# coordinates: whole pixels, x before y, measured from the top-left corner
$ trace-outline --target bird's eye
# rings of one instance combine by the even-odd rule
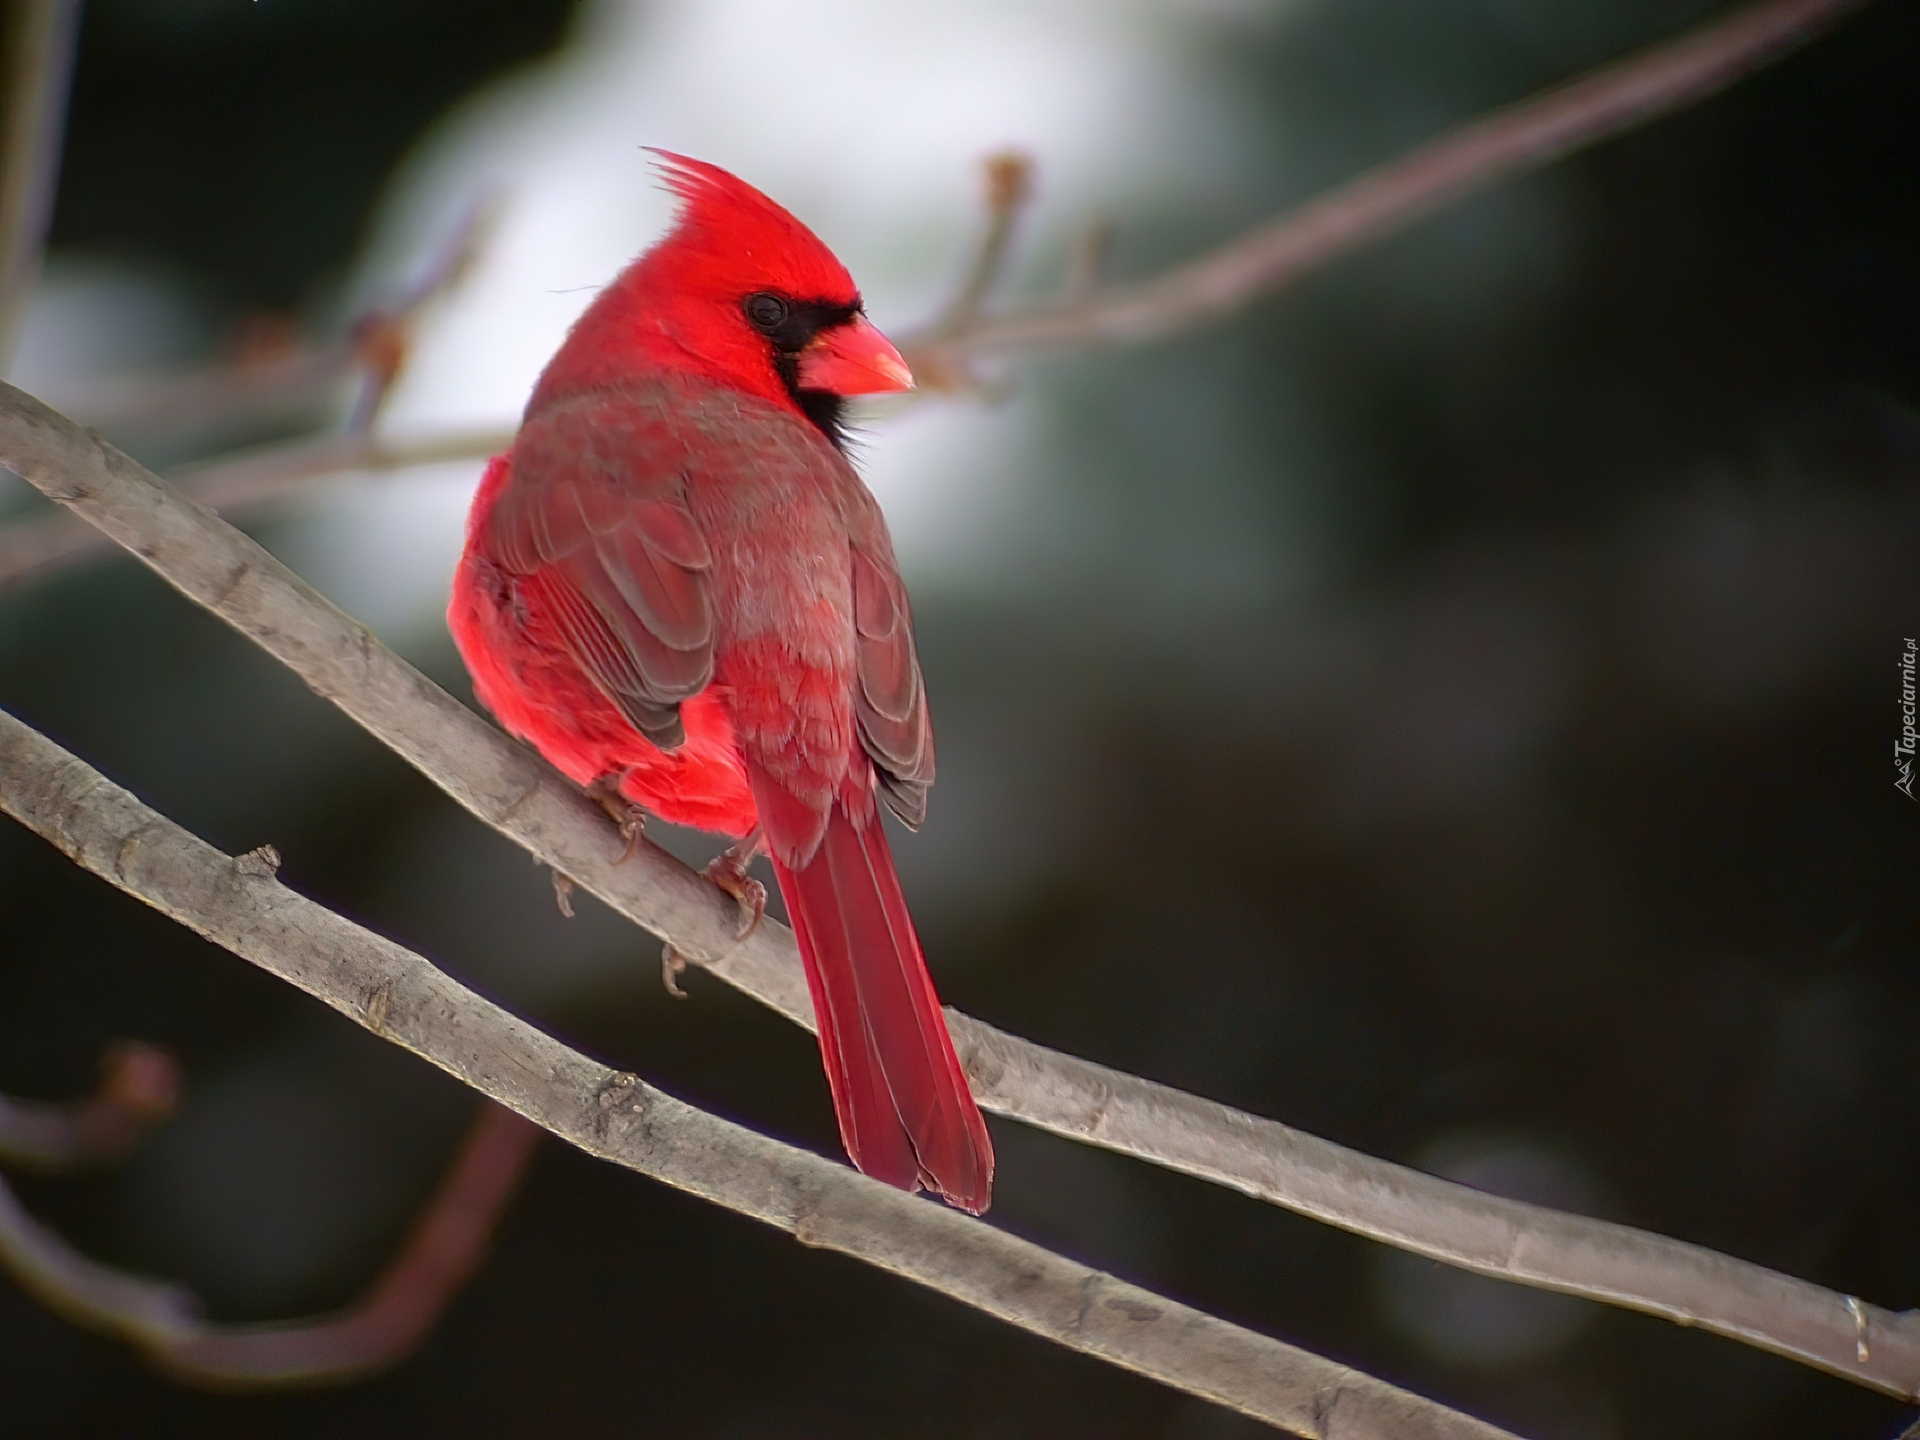
[[[779,328],[789,317],[789,305],[779,296],[765,291],[748,296],[744,303],[744,311],[751,324],[763,332],[771,333]]]

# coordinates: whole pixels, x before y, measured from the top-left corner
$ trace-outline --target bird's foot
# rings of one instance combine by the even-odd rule
[[[749,876],[747,870],[759,848],[760,837],[757,829],[743,840],[725,850],[708,864],[704,872],[710,882],[733,897],[741,912],[735,931],[736,940],[743,941],[750,937],[764,915],[767,899],[765,886]]]
[[[645,814],[637,805],[629,808],[625,816],[617,821],[624,843],[622,852],[616,863],[623,863],[632,858],[637,851],[644,833]]]
[[[634,855],[644,834],[646,815],[642,807],[629,801],[603,779],[588,787],[586,792],[607,814],[617,826],[625,843],[623,851],[616,863],[624,863]]]
[[[732,897],[741,912],[735,927],[736,942],[749,938],[763,916],[767,898],[765,887],[745,873],[761,843],[757,829],[746,838],[722,852],[709,863],[704,872],[708,881]],[[690,962],[669,940],[662,949],[662,981],[669,994],[678,999],[688,998],[678,981]]]
[[[556,904],[561,914],[568,919],[575,918],[570,896],[576,883],[571,877],[554,868],[551,875]]]
[[[661,959],[662,963],[662,981],[668,993],[674,998],[682,1000],[688,998],[686,993],[679,985],[678,978],[687,968],[688,960],[668,941],[663,946]]]

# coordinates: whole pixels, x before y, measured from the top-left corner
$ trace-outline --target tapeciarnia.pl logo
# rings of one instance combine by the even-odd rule
[[[1895,757],[1897,770],[1896,787],[1910,799],[1920,799],[1915,794],[1914,762],[1917,742],[1920,738],[1916,731],[1916,639],[1907,637],[1900,665],[1902,682],[1900,705],[1902,716],[1901,734],[1895,745]]]

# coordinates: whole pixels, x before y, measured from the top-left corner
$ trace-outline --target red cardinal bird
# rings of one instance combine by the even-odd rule
[[[484,706],[579,785],[604,784],[658,816],[740,840],[708,873],[738,896],[754,889],[743,870],[759,847],[768,851],[800,945],[842,1139],[860,1170],[904,1189],[928,1188],[975,1214],[987,1208],[994,1156],[955,1054],[895,874],[876,801],[917,826],[935,770],[931,733],[906,596],[879,508],[842,453],[843,396],[908,390],[913,380],[900,355],[864,317],[859,293],[834,255],[792,215],[726,171],[659,151],[682,208],[676,228],[607,287],[577,322],[537,383],[512,450],[493,460],[476,493],[449,611],[450,627]]]

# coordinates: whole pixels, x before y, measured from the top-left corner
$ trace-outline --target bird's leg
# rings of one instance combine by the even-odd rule
[[[644,832],[646,815],[642,807],[629,801],[617,791],[617,783],[610,784],[604,777],[586,787],[586,793],[604,810],[617,826],[625,842],[625,848],[616,863],[623,863],[635,854]]]
[[[736,939],[742,941],[750,937],[763,917],[767,898],[765,886],[748,875],[748,868],[761,845],[761,832],[757,825],[748,835],[716,856],[706,867],[704,873],[709,881],[733,897],[742,913],[735,930]]]
[[[735,928],[735,939],[742,942],[751,936],[764,914],[766,899],[765,887],[745,872],[762,844],[760,831],[757,826],[749,835],[716,856],[705,868],[704,874],[708,881],[732,896],[741,911],[741,917]],[[677,981],[689,963],[669,940],[662,949],[662,981],[669,994],[678,999],[688,998]]]

